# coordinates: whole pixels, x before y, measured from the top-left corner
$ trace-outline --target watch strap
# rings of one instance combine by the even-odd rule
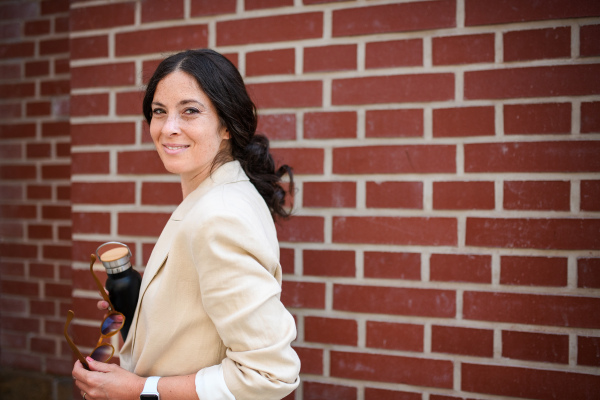
[[[157,389],[158,383],[158,382],[160,378],[159,376],[151,376],[146,379],[144,387],[141,396],[144,395],[144,396],[153,395],[157,397],[154,397],[158,400],[160,399],[160,396]]]

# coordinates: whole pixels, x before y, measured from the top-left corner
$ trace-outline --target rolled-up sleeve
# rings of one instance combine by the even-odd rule
[[[295,320],[280,301],[281,283],[275,276],[280,276],[280,268],[276,251],[269,242],[269,234],[257,219],[235,213],[219,213],[213,216],[204,217],[203,222],[189,239],[194,249],[194,262],[198,271],[203,306],[214,324],[226,348],[226,357],[220,366],[220,371],[205,372],[209,375],[220,372],[228,389],[237,400],[258,400],[281,399],[294,390],[299,384],[300,360],[290,344],[296,337]],[[217,380],[201,379],[196,378],[197,384],[219,385]],[[216,386],[214,390],[207,387],[205,393],[218,392]],[[199,400],[212,400],[206,397]]]

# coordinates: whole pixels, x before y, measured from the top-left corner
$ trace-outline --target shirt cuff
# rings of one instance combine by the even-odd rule
[[[235,398],[226,385],[224,378],[222,366],[221,364],[201,369],[196,375],[195,382],[196,392],[200,400],[235,400]]]

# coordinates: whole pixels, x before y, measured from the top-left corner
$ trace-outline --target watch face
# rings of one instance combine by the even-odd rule
[[[141,394],[140,396],[140,400],[159,400],[159,396],[154,394]]]

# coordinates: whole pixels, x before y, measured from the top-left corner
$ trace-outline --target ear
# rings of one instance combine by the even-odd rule
[[[226,128],[224,128],[221,133],[223,141],[224,140],[229,140],[231,137],[229,130]]]

